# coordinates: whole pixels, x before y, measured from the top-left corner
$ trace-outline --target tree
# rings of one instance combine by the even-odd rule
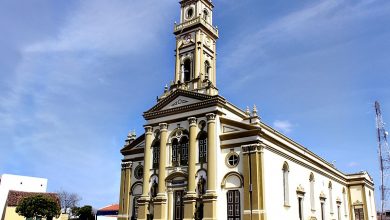
[[[38,218],[36,217],[45,218],[49,220],[50,220],[54,217],[59,217],[60,213],[60,207],[58,201],[53,201],[55,200],[47,196],[41,195],[33,195],[35,196],[31,196],[23,198],[19,203],[16,208],[16,211],[18,214],[27,218]]]
[[[88,205],[86,205],[82,207],[76,207],[72,208],[72,213],[76,216],[78,216],[78,219],[81,220],[93,220],[94,218],[93,209],[92,211],[92,206]]]
[[[74,193],[72,193],[62,190],[58,191],[57,190],[57,195],[58,195],[63,213],[67,213],[68,209],[71,209],[77,206],[79,201],[81,200],[81,198],[78,194]]]

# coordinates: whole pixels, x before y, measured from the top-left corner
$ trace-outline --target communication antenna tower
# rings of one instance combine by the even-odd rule
[[[387,180],[390,175],[390,152],[387,140],[388,133],[385,129],[385,123],[383,122],[382,115],[379,102],[375,101],[376,122],[377,132],[378,149],[380,169],[380,173],[381,183],[380,187],[381,201],[381,209],[380,220],[382,220],[385,210],[388,209],[387,198],[387,193],[388,189],[386,186]]]

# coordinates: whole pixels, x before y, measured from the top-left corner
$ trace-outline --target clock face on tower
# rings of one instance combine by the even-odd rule
[[[183,39],[183,43],[186,44],[192,43],[191,42],[192,38],[191,34],[188,34],[184,36]]]

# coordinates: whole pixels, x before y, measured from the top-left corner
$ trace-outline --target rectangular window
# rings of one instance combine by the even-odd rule
[[[173,164],[174,164],[176,165],[178,161],[177,160],[179,148],[178,144],[173,144],[172,149],[172,160]]]
[[[153,167],[154,169],[158,169],[159,167],[159,161],[160,151],[159,146],[154,146],[153,149]]]
[[[202,163],[206,163],[207,161],[207,138],[203,139],[199,139],[199,162]]]
[[[181,146],[181,156],[180,154],[181,158],[180,163],[182,165],[187,165],[188,163],[188,142],[184,143]]]
[[[364,213],[363,208],[356,208],[354,209],[355,215],[355,220],[364,220]]]

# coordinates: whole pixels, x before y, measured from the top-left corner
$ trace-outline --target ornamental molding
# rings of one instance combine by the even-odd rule
[[[159,124],[160,130],[161,131],[166,131],[168,128],[168,124],[166,123],[161,123]]]
[[[122,162],[121,164],[122,170],[127,169],[128,169],[132,168],[132,164],[134,164],[130,161],[128,162]]]
[[[241,145],[241,149],[242,148],[244,154],[259,152],[263,152],[264,147],[268,146],[266,145],[262,142],[257,142],[259,143],[245,145]]]
[[[297,194],[303,196],[304,196],[305,192],[306,193],[304,188],[300,183],[296,190]]]
[[[189,117],[188,120],[189,124],[192,125],[196,126],[197,122],[197,121],[196,117]]]
[[[321,201],[325,201],[326,200],[326,196],[321,190],[320,196],[319,197]]]
[[[152,126],[144,126],[145,132],[145,134],[151,134],[153,130]]]
[[[179,98],[179,99],[170,105],[170,107],[174,107],[178,105],[184,104],[190,102],[184,99]]]
[[[214,121],[216,118],[216,114],[212,113],[207,113],[209,114],[206,114],[207,121],[209,122],[210,121]]]

